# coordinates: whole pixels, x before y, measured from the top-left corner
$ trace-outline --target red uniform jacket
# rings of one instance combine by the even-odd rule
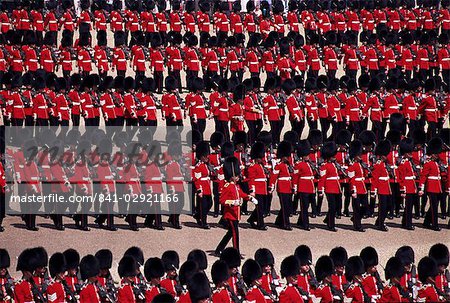
[[[363,276],[362,285],[367,295],[371,298],[379,298],[380,295],[382,290],[378,289],[378,287],[376,281],[376,277],[372,275],[364,274]]]
[[[263,165],[258,163],[253,163],[248,167],[247,172],[247,176],[249,188],[252,191],[257,195],[267,195],[267,177],[264,170]]]
[[[89,283],[84,285],[83,286],[79,295],[80,295],[79,302],[82,303],[100,303],[101,301],[98,292],[98,288],[95,284]]]
[[[414,172],[412,167],[413,163],[408,159],[403,159],[399,165],[398,169],[399,179],[400,190],[407,194],[413,194],[417,193],[416,179],[417,177]]]
[[[163,107],[162,109],[164,116],[168,119],[178,120],[182,120],[182,111],[179,103],[175,94],[169,93],[167,93],[163,95],[161,102]]]
[[[314,295],[318,298],[321,298],[321,303],[330,303],[334,302],[333,300],[333,296],[330,285],[320,284],[318,288],[314,291]]]
[[[118,289],[117,296],[117,302],[124,303],[135,303],[136,301],[136,299],[133,290],[133,286],[129,284],[124,284]]]
[[[220,193],[220,202],[224,207],[224,212],[223,219],[228,220],[236,221],[240,220],[240,205],[236,204],[241,203],[241,199],[248,199],[248,195],[241,190],[240,186],[231,182],[226,182],[223,187]]]
[[[365,302],[364,297],[364,295],[362,287],[357,283],[352,283],[347,289],[345,292],[345,297],[352,299],[352,302],[357,303],[363,303]]]
[[[357,193],[358,194],[366,194],[367,192],[365,184],[365,173],[360,163],[358,162],[353,162],[348,168],[348,175],[350,179],[350,190]]]
[[[264,109],[264,115],[267,116],[268,120],[271,121],[277,121],[281,120],[281,112],[282,110],[278,105],[273,95],[267,95],[264,99],[263,103]]]
[[[326,162],[321,165],[320,170],[320,177],[318,185],[318,188],[326,193],[333,194],[339,194],[341,191],[340,183],[340,179],[337,168],[336,167],[334,163],[330,162]]]
[[[383,163],[385,162],[379,161],[374,165],[372,173],[373,182],[372,180],[372,191],[376,190],[378,194],[386,195],[390,195],[391,193],[390,185],[389,183],[390,177],[385,165],[387,164]]]
[[[442,193],[441,179],[439,167],[435,161],[429,160],[423,166],[420,174],[419,185],[420,190],[425,191],[429,193]]]
[[[270,298],[266,298],[262,292],[257,286],[254,286],[248,290],[246,295],[245,298],[248,302],[263,303],[272,303],[272,301]]]
[[[309,163],[305,161],[302,161],[295,164],[294,170],[293,183],[299,193],[307,193],[311,194],[315,193],[315,189],[314,182],[315,177],[314,172]]]
[[[381,303],[398,302],[409,302],[408,298],[405,298],[401,296],[398,288],[394,285],[387,285],[383,290],[381,297],[381,298],[377,301]]]
[[[279,302],[282,303],[303,303],[304,301],[302,296],[297,287],[291,284],[288,284],[282,291],[279,296]]]
[[[46,292],[46,296],[48,300],[48,302],[56,302],[54,303],[66,302],[66,293],[64,287],[62,283],[57,281],[52,281],[48,286]]]
[[[184,180],[183,174],[182,174],[180,165],[177,161],[171,161],[167,164],[166,169],[166,183],[170,190],[174,192],[184,192],[183,180]]]
[[[14,302],[20,303],[33,302],[34,302],[34,297],[31,289],[31,285],[28,281],[24,280],[20,280],[15,284],[14,291]]]
[[[430,95],[428,95],[423,99],[418,109],[418,113],[424,115],[426,121],[429,122],[437,122],[438,120],[438,111],[436,101],[434,97]]]
[[[204,194],[202,195],[206,195],[210,196],[212,194],[211,187],[210,176],[210,172],[207,165],[206,164],[202,162],[198,162],[192,172],[193,174],[193,181],[195,185],[196,190],[199,191],[199,190]]]
[[[269,182],[269,186],[274,189],[275,183],[277,183],[277,192],[280,193],[284,193],[291,194],[293,189],[291,173],[289,172],[289,168],[287,163],[282,162],[278,164],[277,164],[273,170],[270,175]]]
[[[212,296],[212,303],[229,303],[233,302],[231,298],[231,294],[230,293],[226,288],[222,287],[223,288],[219,288],[213,291]]]
[[[439,302],[445,302],[446,300],[438,295],[433,285],[429,284],[424,284],[426,285],[423,285],[419,288],[418,293],[417,300],[420,302],[432,303]]]

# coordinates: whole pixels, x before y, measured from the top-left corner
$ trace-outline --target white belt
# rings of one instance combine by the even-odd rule
[[[141,59],[136,60],[139,62],[145,62],[145,60]]]
[[[63,60],[63,63],[70,63],[73,61],[69,60]]]
[[[389,179],[389,177],[380,177],[377,179],[384,181],[388,181]]]
[[[361,109],[357,108],[354,108],[350,109],[350,111],[358,111]]]
[[[229,109],[220,108],[219,111],[222,111],[227,112],[228,110]]]
[[[248,25],[255,25],[255,23],[251,22],[249,22]]]
[[[140,179],[138,178],[130,178],[130,181],[137,182],[135,181],[140,181]]]
[[[281,177],[279,178],[278,179],[278,180],[283,181],[290,181],[291,179],[291,177]]]
[[[312,107],[309,109],[314,110],[318,109],[316,108],[318,107]]]
[[[109,180],[115,179],[114,178],[114,176],[112,175],[108,175],[110,176],[105,176],[104,179]]]
[[[369,59],[369,61],[374,61],[375,62],[379,60],[377,59]]]
[[[164,61],[154,61],[157,63],[164,63]]]
[[[241,26],[243,24],[241,23],[235,23],[236,26]]]
[[[340,108],[333,108],[334,111],[340,111],[342,109]]]
[[[173,177],[172,180],[184,180],[184,177]]]
[[[205,106],[203,105],[199,105],[201,106],[195,106],[195,108],[205,108]]]
[[[358,61],[358,59],[354,58],[350,58],[347,60],[352,61]]]
[[[153,177],[149,180],[155,181],[162,180],[162,178],[160,177]]]
[[[354,178],[355,181],[363,181],[366,179],[363,177],[357,177],[359,178]]]
[[[251,62],[248,64],[259,64],[259,62]]]
[[[86,63],[90,63],[92,61],[90,60],[82,60],[82,62]],[[50,62],[52,62],[51,60]]]
[[[182,59],[174,59],[174,61],[178,62],[182,62]]]
[[[335,177],[328,177],[327,180],[339,180],[339,177],[337,176]]]
[[[108,108],[113,108],[116,106],[112,105],[108,105],[104,107]]]
[[[370,110],[375,111],[381,111],[381,108],[373,108]]]
[[[439,176],[429,176],[428,179],[433,180],[441,180],[441,177]]]
[[[174,24],[181,24],[181,22],[174,22]]]
[[[191,60],[191,62],[199,62],[199,60]]]
[[[92,180],[88,177],[83,177],[82,180],[85,181],[89,181]]]
[[[120,62],[126,61],[126,59],[118,59],[119,63]]]
[[[337,59],[329,59],[329,61],[337,61]]]
[[[405,59],[405,61],[412,62],[414,60],[412,59]]]
[[[437,109],[425,109],[425,111],[433,112],[437,111]]]
[[[39,61],[36,59],[29,59],[29,61],[35,62]]]
[[[156,109],[156,106],[150,106],[145,109],[152,109],[150,110]]]
[[[352,21],[352,23],[357,24],[359,24],[359,21]]]
[[[272,61],[266,61],[266,63],[270,64],[274,64],[276,62]]]
[[[39,177],[31,177],[30,179],[36,181],[34,180],[39,180]]]
[[[47,106],[38,106],[38,109],[47,109]]]
[[[180,107],[174,107],[171,109],[176,110],[180,110]]]
[[[66,22],[64,23],[70,25],[74,23],[70,21],[66,21],[68,22]]]
[[[416,107],[409,107],[406,109],[411,110],[415,110],[418,108]]]
[[[67,110],[70,108],[66,107],[61,107],[58,109],[63,110]]]
[[[54,61],[52,60],[44,60],[44,62],[48,62],[52,63]]]
[[[388,108],[393,109],[399,109],[399,106],[391,106]]]
[[[280,108],[277,106],[273,106],[275,107],[270,107],[267,109],[271,110],[269,109],[273,110],[276,110]]]
[[[302,109],[300,107],[296,107],[292,109],[294,110],[294,111]]]
[[[312,61],[320,61],[320,59],[312,59]]]
[[[231,64],[235,63],[239,63],[239,61],[230,61],[230,63],[233,63]]]
[[[88,108],[92,108],[94,106],[92,105],[87,105],[84,107]]]
[[[210,63],[218,63],[218,61],[210,61]]]
[[[199,179],[202,181],[208,181],[211,179],[208,177],[203,177]]]
[[[450,61],[450,58],[444,58],[440,61]]]
[[[305,177],[300,177],[300,179],[305,180],[314,180],[314,176],[303,176]]]
[[[78,102],[73,102],[72,105],[80,105],[80,103]]]
[[[424,61],[428,61],[430,59],[426,58],[420,58],[420,60]]]
[[[49,21],[49,23],[56,24],[58,22],[53,20],[51,21]]]
[[[415,176],[408,176],[404,178],[406,179],[404,180],[415,180]]]
[[[14,108],[23,108],[23,105],[15,105]]]
[[[258,178],[253,180],[255,182],[265,182],[268,180],[264,178]]]
[[[50,168],[50,165],[41,165],[41,168],[46,168],[44,169]]]

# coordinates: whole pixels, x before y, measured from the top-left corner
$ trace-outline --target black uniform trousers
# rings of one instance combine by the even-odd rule
[[[264,213],[264,202],[266,195],[264,195],[256,194],[255,198],[257,199],[258,203],[249,217],[247,221],[250,223],[254,223],[256,222],[258,228],[260,228],[264,227],[264,221],[263,217]]]
[[[417,199],[417,194],[406,194],[405,199],[405,207],[402,220],[402,226],[405,228],[411,228],[413,225],[412,221],[413,217],[413,208],[414,204]]]
[[[428,193],[430,204],[429,208],[425,216],[424,224],[425,226],[429,226],[433,228],[438,228],[438,213],[439,197],[440,193]]]
[[[334,229],[335,227],[335,223],[338,200],[340,199],[341,194],[326,194],[327,199],[328,203],[328,212],[327,216],[324,221],[329,229]]]
[[[315,197],[315,193],[298,193],[300,205],[300,214],[298,218],[297,225],[305,229],[309,228],[309,218],[308,211],[309,205],[314,203]]]
[[[237,220],[233,220],[227,219],[228,226],[228,230],[221,241],[220,242],[215,251],[218,253],[222,252],[225,248],[230,240],[231,239],[232,239],[233,247],[239,251],[239,221]]]
[[[352,199],[353,217],[353,226],[355,230],[358,230],[362,228],[361,221],[361,220],[363,216],[364,209],[368,208],[367,207],[368,202],[368,198],[367,194],[358,194],[357,197]]]
[[[210,195],[204,195],[201,197],[197,195],[196,215],[197,215],[196,219],[198,220],[200,225],[203,227],[207,225],[207,217],[208,213],[212,206],[212,196]]]
[[[387,216],[387,210],[388,206],[391,201],[392,197],[392,195],[384,195],[380,194],[378,197],[379,203],[379,210],[378,217],[375,223],[378,227],[383,228],[384,226],[385,220]]]
[[[289,218],[291,211],[292,198],[292,194],[284,193],[278,193],[279,198],[281,207],[275,221],[275,224],[282,228],[286,228],[290,227],[290,223]]]

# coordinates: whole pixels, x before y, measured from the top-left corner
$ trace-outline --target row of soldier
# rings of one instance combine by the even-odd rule
[[[68,131],[66,141],[57,138],[52,129],[36,135],[40,144],[28,139],[31,133],[26,129],[19,132],[18,150],[7,149],[6,173],[10,175],[2,181],[22,185],[21,195],[27,196],[62,192],[67,195],[91,196],[93,192],[123,195],[128,193],[139,195],[143,193],[179,194],[181,209],[185,203],[185,182],[192,183],[190,202],[199,227],[209,229],[208,216],[210,209],[215,217],[223,213],[222,225],[230,230],[235,248],[239,248],[239,222],[241,214],[249,215],[248,201],[254,202],[255,208],[247,221],[254,229],[267,230],[263,219],[271,214],[273,195],[277,194],[281,205],[275,224],[282,229],[292,230],[290,219],[300,209],[297,225],[302,229],[310,230],[309,217],[321,216],[324,196],[328,204],[328,212],[324,221],[330,230],[336,231],[334,219],[350,215],[350,204],[353,211],[352,219],[354,230],[364,231],[361,220],[374,215],[378,204],[377,228],[386,232],[385,220],[400,216],[404,207],[402,227],[413,230],[413,218],[425,217],[424,227],[440,230],[438,223],[439,205],[443,220],[449,214],[448,201],[449,181],[448,177],[449,143],[448,127],[427,143],[426,134],[419,128],[406,138],[400,130],[404,125],[395,125],[392,121],[385,140],[378,141],[373,131],[363,131],[354,141],[348,129],[339,131],[334,141],[324,141],[321,130],[311,130],[307,140],[301,140],[295,131],[286,132],[275,153],[272,134],[267,131],[260,131],[255,144],[249,144],[247,134],[242,131],[235,132],[232,143],[220,132],[213,132],[209,142],[203,141],[201,133],[195,130],[189,133],[187,140],[193,146],[190,152],[182,152],[180,132],[174,130],[168,137],[169,143],[165,159],[158,158],[160,143],[152,141],[152,131],[140,129],[139,142],[133,142],[127,133],[117,130],[114,135],[115,149],[104,131],[98,130],[91,137],[83,136],[76,130]],[[104,213],[96,218],[96,222],[101,228],[106,220],[108,229],[115,230],[114,214],[128,214],[126,219],[131,229],[138,230],[137,215],[125,206],[116,213]],[[88,230],[88,214],[92,204],[85,210],[74,204],[71,213],[79,229]],[[163,229],[161,216],[143,212],[146,218],[143,226]],[[36,230],[36,215],[24,215],[23,219],[29,229]],[[56,227],[64,230],[62,215],[51,213]],[[181,228],[178,214],[173,213],[168,220],[176,228]],[[98,165],[98,156],[103,154],[115,155],[104,160],[106,165]],[[48,150],[52,147],[58,148],[58,157],[50,158]],[[236,189],[233,199],[227,199],[231,186]],[[217,252],[222,251],[227,239],[218,246]],[[166,167],[159,165],[164,160],[170,161]],[[40,157],[31,147],[39,148]],[[11,190],[11,184],[5,183],[6,189]],[[228,200],[236,202],[230,206]]]
[[[266,79],[261,91],[261,81],[257,76],[241,81],[235,76],[228,80],[215,75],[208,79],[192,76],[190,80],[190,92],[183,98],[180,93],[180,84],[174,76],[167,76],[164,82],[166,91],[161,97],[155,93],[162,90],[163,74],[155,74],[155,78],[140,76],[136,78],[119,76],[108,76],[103,79],[95,73],[83,78],[78,74],[71,75],[69,82],[63,77],[58,78],[52,73],[46,78],[28,73],[20,77],[8,73],[4,75],[2,82],[4,88],[0,93],[4,124],[16,126],[79,126],[82,117],[86,126],[97,126],[101,124],[108,126],[157,126],[159,119],[165,120],[167,126],[182,126],[188,117],[192,128],[203,134],[210,119],[214,120],[215,130],[224,134],[227,140],[238,131],[248,131],[249,141],[252,145],[265,124],[269,126],[272,133],[275,147],[280,141],[280,137],[285,125],[285,120],[289,120],[291,130],[302,136],[307,122],[309,129],[321,129],[325,138],[334,139],[340,130],[349,129],[357,137],[363,130],[370,129],[377,135],[377,142],[384,138],[392,114],[397,124],[406,122],[407,126],[397,126],[403,134],[412,134],[415,129],[427,129],[428,140],[437,135],[447,119],[450,107],[449,93],[442,90],[444,85],[441,77],[435,76],[423,82],[416,79],[406,81],[401,72],[397,70],[386,79],[364,75],[355,80],[346,76],[336,79],[323,75],[307,78],[304,84],[302,77],[297,75],[292,79],[284,79],[278,76]],[[209,87],[212,91],[208,97],[204,94]]]
[[[308,245],[299,245],[293,254],[283,259],[278,273],[275,257],[268,248],[257,249],[253,258],[249,258],[241,264],[243,257],[233,248],[227,248],[209,269],[205,252],[198,249],[191,251],[181,266],[178,252],[171,250],[165,251],[161,257],[144,258],[144,252],[138,247],[130,247],[119,261],[117,271],[121,283],[114,282],[113,273],[113,253],[108,249],[101,249],[93,255],[89,254],[81,257],[75,249],[54,253],[50,258],[43,247],[27,248],[17,257],[17,270],[23,274],[20,279],[13,279],[8,270],[11,264],[8,250],[0,249],[0,302],[78,302],[82,303],[109,302],[134,302],[163,303],[180,302],[207,303],[234,302],[280,303],[291,302],[301,303],[319,301],[326,303],[348,301],[365,303],[374,302],[448,302],[450,294],[449,281],[449,251],[446,245],[439,243],[430,247],[428,255],[421,258],[417,264],[413,247],[401,246],[384,266],[384,280],[379,270],[379,258],[377,250],[370,246],[363,248],[359,255],[349,256],[344,247],[334,247],[328,255],[319,256],[314,265],[312,253]],[[211,280],[207,275],[207,270],[211,275]]]

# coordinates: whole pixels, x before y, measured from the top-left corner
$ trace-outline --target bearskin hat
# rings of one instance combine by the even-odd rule
[[[276,82],[275,78],[269,77],[266,80],[266,81],[264,85],[264,92],[268,93],[270,91],[268,90],[273,90],[275,88]]]
[[[310,130],[307,140],[310,142],[311,146],[315,146],[320,145],[322,144],[323,140],[322,132],[320,130],[316,129],[311,129],[313,130]]]
[[[200,272],[193,275],[191,281],[192,282],[188,284],[188,289],[190,298],[192,302],[198,302],[198,301],[210,298],[211,292],[209,281],[207,277],[204,273]]]
[[[320,89],[324,89],[328,87],[329,80],[327,76],[325,75],[319,75],[317,79],[317,88]]]
[[[312,265],[312,253],[310,248],[306,245],[301,245],[297,247],[294,254],[297,258],[299,260],[300,266],[307,265]]]
[[[385,276],[386,280],[392,279],[395,278],[400,278],[404,275],[405,271],[404,267],[401,261],[398,257],[391,257],[388,261],[385,268]]]
[[[316,277],[319,282],[323,281],[326,277],[331,276],[334,272],[334,267],[333,260],[328,256],[323,255],[319,258],[316,263],[315,267],[315,271]]]
[[[211,271],[211,275],[213,283],[217,285],[218,284],[222,282],[224,282],[228,280],[230,276],[229,273],[228,266],[225,262],[221,260],[217,260],[212,266]]]
[[[138,262],[139,266],[142,266],[144,263],[144,255],[142,249],[136,246],[132,246],[125,251],[124,256],[130,255],[131,256]]]
[[[80,272],[81,278],[82,280],[86,280],[90,278],[98,276],[99,272],[100,272],[99,263],[96,257],[92,255],[86,255],[81,259],[80,264]]]
[[[235,146],[242,144],[245,146],[247,145],[247,133],[244,131],[238,131],[234,133],[234,135],[233,142]]]
[[[280,273],[283,278],[295,276],[298,276],[300,273],[300,269],[301,263],[297,257],[293,255],[287,257],[282,261],[280,269]]]
[[[58,274],[63,273],[67,270],[66,265],[66,261],[63,253],[54,253],[50,258],[49,263],[49,267],[50,277],[54,277]]]
[[[364,87],[368,88],[370,85],[371,79],[369,75],[370,74],[362,74],[358,79],[358,84],[359,88],[363,88]]]
[[[32,249],[34,252],[36,257],[36,268],[43,268],[47,267],[48,263],[48,254],[44,247],[36,247]]]
[[[203,250],[197,249],[193,250],[188,254],[187,260],[196,262],[198,266],[199,270],[206,270],[208,266],[208,263],[206,254]]]
[[[196,146],[196,158],[200,160],[202,157],[207,156],[210,154],[210,148],[208,142],[204,141],[200,141]]]
[[[414,141],[410,138],[404,138],[406,139],[401,140],[399,147],[401,156],[402,155],[406,155],[404,154],[411,153],[414,149]]]
[[[178,270],[179,268],[179,262],[180,264],[179,256],[177,252],[173,250],[168,250],[163,253],[161,259],[164,265],[164,268],[167,273],[167,271]]]
[[[71,248],[66,250],[63,253],[65,258],[67,269],[76,269],[79,267],[80,261],[80,256],[77,250]]]
[[[306,92],[310,92],[316,89],[317,89],[317,79],[315,78],[309,77],[311,78],[307,78],[305,82],[305,90]]]
[[[179,277],[180,285],[187,285],[190,281],[193,275],[199,271],[199,269],[198,265],[195,261],[189,260],[187,260],[181,265],[179,273]]]
[[[36,263],[36,259],[35,252],[31,249],[24,249],[26,250],[22,251],[18,258],[17,262],[16,271],[25,271],[32,272],[36,269],[34,265]]]
[[[310,154],[311,152],[311,145],[308,140],[300,140],[297,146],[297,156],[300,157],[304,157]]]
[[[443,146],[443,142],[441,138],[437,137],[434,138],[433,138],[428,142],[427,149],[427,155],[430,155],[437,154],[441,153]]]
[[[230,269],[233,268],[237,268],[241,266],[241,256],[238,250],[232,247],[229,247],[224,250],[223,251],[220,256],[220,260],[224,261],[228,266]]]
[[[329,142],[325,142],[321,148],[321,155],[323,159],[329,159],[335,156],[337,152],[337,148],[336,143],[332,141],[327,141]]]
[[[406,120],[402,114],[400,113],[394,113],[390,115],[389,129],[398,131],[402,133],[404,133],[406,128]]]
[[[230,142],[226,142],[222,145],[221,150],[221,158],[226,159],[224,158],[230,157],[234,155],[234,145]]]
[[[286,141],[282,141],[278,146],[277,153],[277,158],[280,159],[284,157],[290,157],[292,152],[292,145],[290,142]]]
[[[247,259],[244,263],[242,267],[242,276],[245,283],[249,286],[255,281],[260,279],[262,276],[262,271],[261,267],[258,262],[252,259]]]
[[[102,269],[111,269],[112,265],[112,261],[113,257],[112,252],[108,249],[102,249],[98,251],[97,251],[95,255],[99,262],[99,268]]]
[[[386,135],[386,139],[390,141],[392,145],[398,145],[400,142],[402,137],[402,133],[400,131],[396,130],[389,130]]]
[[[163,277],[165,273],[164,269],[164,265],[161,259],[156,257],[152,258],[150,258],[145,262],[144,269],[144,274],[145,278],[149,281],[153,278],[159,278]]]
[[[375,149],[375,155],[380,156],[386,156],[390,153],[392,144],[391,143],[389,140],[383,140],[378,143]]]
[[[0,268],[9,268],[10,266],[10,257],[8,251],[5,249],[0,249]]]
[[[359,275],[363,275],[365,272],[364,263],[360,256],[351,256],[347,261],[345,268],[345,276],[348,282],[353,280],[355,276]]]
[[[354,159],[356,157],[361,155],[363,151],[363,145],[361,141],[359,140],[355,140],[350,143],[349,151],[349,155],[350,159]]]
[[[161,293],[157,295],[152,299],[151,303],[174,303],[176,302],[174,297],[171,294],[167,293]],[[192,2],[194,1],[189,1]]]
[[[261,267],[262,268],[269,265],[272,266],[275,264],[275,260],[273,255],[271,251],[269,249],[265,248],[260,248],[255,252],[254,259],[258,262]]]
[[[430,78],[426,80],[424,84],[424,88],[426,92],[434,90],[436,88],[436,84],[434,78]]]
[[[252,145],[250,155],[251,159],[260,159],[265,157],[265,148],[264,143],[257,141],[259,142],[256,142]]]
[[[225,140],[223,133],[217,131],[213,133],[212,134],[210,138],[210,144],[211,148],[219,147],[222,146]]]
[[[437,265],[439,266],[443,266],[448,267],[449,263],[449,251],[448,247],[444,244],[440,243],[437,243],[430,248],[428,256],[434,259],[435,260]]]
[[[409,246],[401,246],[396,252],[395,257],[399,258],[403,266],[407,266],[415,263],[415,254],[413,249]]]
[[[121,257],[123,258],[119,261],[118,269],[118,273],[121,278],[128,277],[132,277],[136,276],[138,268],[137,262],[136,261],[133,257],[128,255],[128,256]]]
[[[365,247],[360,253],[360,256],[364,263],[364,265],[366,269],[370,267],[378,265],[378,254],[374,247],[367,246],[369,247]]]
[[[420,281],[424,284],[428,283],[428,278],[432,278],[434,279],[438,274],[438,267],[435,260],[432,258],[428,257],[424,257],[419,261],[418,266],[417,268],[419,281]]]
[[[349,131],[345,129],[343,129],[339,131],[336,136],[335,143],[338,145],[348,146],[350,144],[352,136],[352,133]]]
[[[290,95],[292,92],[292,91],[296,89],[296,85],[294,81],[295,80],[290,79],[286,79],[282,84],[282,88],[286,94],[286,95]]]
[[[266,147],[271,145],[272,143],[272,136],[271,132],[269,132],[265,130],[263,130],[258,134],[257,139],[258,141],[263,142]]]
[[[336,247],[331,250],[329,255],[333,262],[334,266],[340,266],[344,267],[346,264],[348,257],[348,255],[346,249],[342,247]]]
[[[426,141],[426,135],[425,131],[421,128],[415,128],[413,132],[412,133],[412,138],[413,140],[415,145],[425,145]]]
[[[439,136],[442,140],[444,144],[449,145],[450,145],[450,128],[442,128],[439,132]]]

